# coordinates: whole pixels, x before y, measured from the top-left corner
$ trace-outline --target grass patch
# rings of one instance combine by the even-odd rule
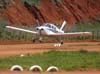
[[[32,5],[39,5],[40,4],[40,0],[27,0],[28,3]],[[21,0],[23,2],[26,0]]]
[[[87,68],[91,68],[100,69],[100,52],[90,52],[83,50],[79,51],[68,51],[70,52],[66,51],[51,51],[39,54],[35,54],[29,55],[29,54],[23,57],[17,56],[12,57],[0,58],[0,69],[8,69],[12,66],[18,64],[24,67],[24,69],[29,69],[30,66],[35,65],[39,65],[44,69],[42,70],[46,70],[48,67],[53,65],[56,66],[61,70],[86,70]]]

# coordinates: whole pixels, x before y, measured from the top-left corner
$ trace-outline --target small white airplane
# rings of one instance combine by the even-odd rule
[[[38,20],[37,23],[38,27],[36,27],[36,31],[28,30],[20,28],[10,26],[6,26],[6,28],[13,29],[13,30],[17,30],[30,33],[37,35],[38,35],[40,43],[41,41],[42,43],[43,39],[42,37],[47,36],[45,37],[56,38],[62,45],[63,43],[63,37],[74,36],[88,36],[93,34],[90,32],[79,32],[65,33],[63,30],[63,29],[67,22],[65,20],[63,23],[61,27],[61,28],[56,27],[54,24],[49,23],[45,23],[41,26],[40,27]],[[34,37],[33,41],[35,42],[36,39]]]

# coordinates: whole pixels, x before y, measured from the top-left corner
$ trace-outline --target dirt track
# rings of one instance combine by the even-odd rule
[[[21,44],[7,45],[0,45],[0,55],[1,57],[5,56],[18,55],[22,54],[35,53],[45,52],[51,50],[67,51],[77,51],[81,49],[84,49],[90,51],[99,51],[100,53],[100,42],[72,42],[74,43],[69,42],[67,43],[66,43],[60,47],[56,47],[55,48],[54,43],[45,43],[39,44],[41,43],[37,44]]]
[[[81,49],[84,49],[90,51],[96,51],[100,52],[100,42],[70,42],[66,43],[60,47],[56,47],[55,48],[54,43],[49,43],[35,44],[20,44],[6,45],[0,45],[0,57],[10,56],[23,54],[34,53],[38,53],[45,52],[51,50],[67,51],[77,51]],[[26,72],[28,71],[22,72],[12,72],[8,70],[9,71],[5,70],[0,70],[0,74],[19,74],[17,73],[22,74],[100,74],[100,71],[95,70],[83,71],[63,71],[65,72],[61,71],[63,72],[52,73],[42,72],[44,73],[40,73]]]

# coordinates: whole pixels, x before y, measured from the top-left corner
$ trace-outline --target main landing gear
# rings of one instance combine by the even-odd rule
[[[57,43],[53,45],[56,47],[60,47],[64,44],[62,40],[60,43]]]

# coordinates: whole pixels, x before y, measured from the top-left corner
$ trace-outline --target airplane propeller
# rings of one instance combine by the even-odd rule
[[[36,21],[37,27],[40,27],[40,24],[37,18]],[[36,29],[39,33],[39,36],[41,36],[41,30],[38,29],[40,28],[36,28]]]
[[[38,33],[38,38],[33,39],[33,42],[37,41],[35,40],[38,39],[40,43],[43,41],[42,35],[42,31],[41,33],[42,29],[38,29],[37,27],[37,30],[39,34]]]
[[[43,40],[41,31],[43,30],[39,30],[39,42],[41,43]]]
[[[41,32],[43,29],[36,28],[36,29],[39,33],[39,40],[41,43],[43,38],[42,37],[42,32]],[[38,20],[38,18],[36,21],[37,27],[40,27],[41,26]]]
[[[37,27],[40,27],[40,24],[38,20],[36,20]]]

